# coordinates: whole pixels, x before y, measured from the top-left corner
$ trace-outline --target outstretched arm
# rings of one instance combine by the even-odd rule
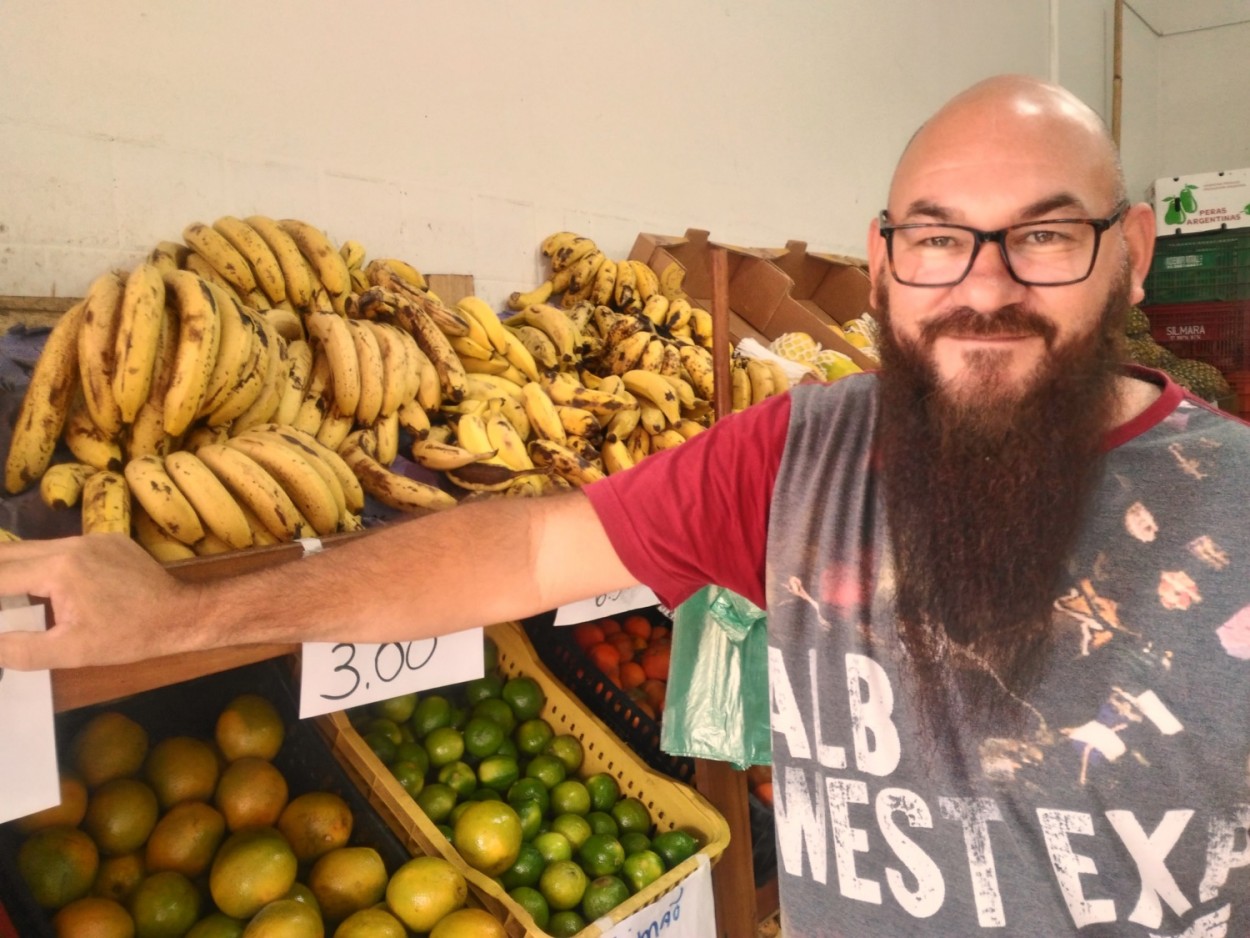
[[[352,640],[362,642],[417,639],[525,616],[636,582],[619,559],[590,503],[581,492],[535,499],[503,499],[470,503],[444,512],[387,526],[321,553],[264,570],[203,584],[177,581],[126,537],[100,535],[49,541],[28,541],[0,547],[0,595],[26,594],[50,599],[55,625],[46,633],[0,633],[0,667],[23,669],[111,664],[214,647],[248,643]]]

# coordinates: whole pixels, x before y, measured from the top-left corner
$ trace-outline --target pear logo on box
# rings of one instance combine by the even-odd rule
[[[1167,206],[1165,217],[1165,223],[1169,225],[1183,225],[1187,217],[1197,211],[1199,207],[1193,191],[1199,187],[1188,183],[1177,195],[1170,196],[1163,199]]]

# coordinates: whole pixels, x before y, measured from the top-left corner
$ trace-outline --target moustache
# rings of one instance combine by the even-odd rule
[[[1056,326],[1044,317],[1017,304],[1010,304],[990,313],[982,313],[967,307],[960,307],[940,315],[923,324],[920,329],[920,339],[923,344],[930,345],[941,336],[954,336],[987,338],[1040,336],[1049,348],[1057,335]]]

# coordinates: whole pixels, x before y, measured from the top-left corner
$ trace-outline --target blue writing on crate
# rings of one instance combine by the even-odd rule
[[[676,890],[675,896],[660,916],[649,923],[645,929],[636,931],[636,938],[657,938],[664,933],[668,927],[677,923],[680,919],[681,907],[681,901],[684,894],[684,887],[679,885]]]

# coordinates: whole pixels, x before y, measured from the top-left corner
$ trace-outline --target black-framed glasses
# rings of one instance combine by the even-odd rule
[[[885,238],[891,273],[900,284],[917,287],[949,287],[960,283],[971,269],[982,246],[988,242],[996,243],[1008,272],[1016,282],[1030,286],[1062,286],[1078,283],[1088,278],[1094,267],[1102,234],[1122,218],[1130,204],[1124,200],[1109,216],[1099,219],[1064,218],[1022,223],[990,232],[963,225],[919,223],[889,225],[887,209],[880,213],[879,234]]]

